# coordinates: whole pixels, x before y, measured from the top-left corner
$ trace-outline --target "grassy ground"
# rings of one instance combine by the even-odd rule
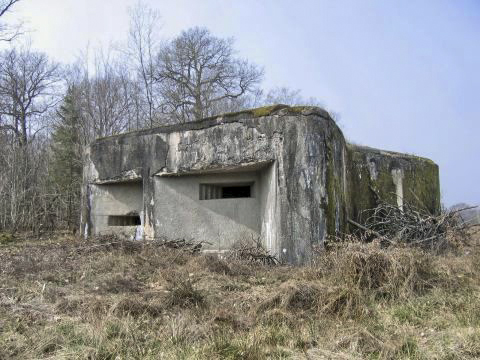
[[[422,359],[480,359],[480,252],[477,239],[467,246],[442,255],[431,255],[409,248],[382,249],[375,245],[352,244],[341,246],[316,259],[314,265],[298,268],[254,265],[239,261],[227,261],[203,255],[191,255],[179,250],[166,249],[147,243],[104,243],[100,240],[86,243],[63,235],[41,240],[15,239],[0,246],[0,359],[54,358],[59,359],[221,359],[287,359],[381,359],[385,358]]]

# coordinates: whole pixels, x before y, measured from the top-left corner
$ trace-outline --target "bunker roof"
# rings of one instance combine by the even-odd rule
[[[287,116],[290,115],[316,115],[326,119],[332,120],[328,112],[322,108],[315,106],[290,106],[282,104],[261,107],[234,112],[221,114],[190,122],[170,125],[166,125],[152,128],[133,131],[97,138],[96,141],[100,141],[104,139],[132,135],[132,136],[147,135],[158,133],[168,133],[178,131],[199,130],[226,123],[236,122],[237,121],[275,115]]]
[[[367,146],[354,144],[347,142],[347,148],[353,151],[360,152],[366,154],[373,155],[377,154],[377,155],[393,157],[393,158],[414,159],[427,162],[435,165],[434,161],[428,158],[415,155],[415,154],[404,153],[387,150],[380,149],[374,148]]]

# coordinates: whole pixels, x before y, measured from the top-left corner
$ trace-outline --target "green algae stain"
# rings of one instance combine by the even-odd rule
[[[326,220],[327,234],[333,236],[338,236],[347,231],[346,216],[346,201],[345,186],[344,182],[348,179],[344,179],[343,168],[343,151],[338,149],[343,149],[342,142],[339,143],[339,136],[334,129],[326,142],[326,183],[327,203],[325,208],[326,216]],[[336,144],[340,145],[340,147],[336,148]]]

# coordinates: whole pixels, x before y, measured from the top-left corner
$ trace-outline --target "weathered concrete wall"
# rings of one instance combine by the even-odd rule
[[[97,233],[95,226],[95,200],[102,201],[96,194],[95,186],[107,183],[137,180],[143,183],[143,238],[180,237],[213,242],[214,249],[224,249],[233,242],[249,236],[260,236],[266,247],[287,262],[300,263],[308,261],[312,253],[312,246],[322,246],[327,235],[341,235],[349,230],[347,217],[356,218],[362,210],[375,204],[371,188],[377,188],[380,194],[389,194],[392,190],[410,200],[406,189],[411,189],[433,209],[438,207],[438,167],[429,161],[403,155],[347,145],[343,135],[326,111],[314,107],[297,107],[275,106],[215,117],[196,122],[141,131],[97,140],[87,151],[84,175],[84,211],[81,216],[84,234]],[[198,186],[203,181],[237,181],[247,177],[254,183],[255,193],[252,198],[238,199],[200,200]]]
[[[154,216],[155,220],[155,233],[166,238],[176,238],[193,239],[212,243],[205,249],[212,250],[227,250],[237,240],[258,238],[261,232],[260,219],[261,196],[260,191],[260,175],[255,172],[242,172],[240,173],[229,173],[198,175],[188,175],[176,177],[168,176],[155,176]],[[252,182],[252,197],[246,198],[220,199],[200,200],[199,195],[200,184],[232,184],[240,182]]]
[[[436,215],[440,210],[440,191],[438,166],[429,159],[416,156],[380,150],[362,146],[348,145],[348,170],[349,180],[348,199],[349,216],[353,219],[362,222],[362,210],[374,208],[380,199],[402,207],[405,202],[427,210]]]
[[[286,249],[288,253],[295,255],[291,258],[287,257],[288,261],[299,259],[306,262],[310,258],[312,245],[322,246],[324,240],[328,234],[332,235],[341,233],[344,227],[345,211],[344,192],[346,187],[345,158],[345,143],[343,135],[331,118],[316,116],[291,116],[284,131],[284,142],[282,151],[279,157],[279,188],[284,191],[284,195],[279,198],[282,215],[282,234],[288,234],[282,250]]]

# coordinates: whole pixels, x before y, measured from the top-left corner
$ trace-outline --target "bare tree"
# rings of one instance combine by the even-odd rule
[[[55,217],[51,214],[56,210],[52,205],[52,201],[57,195],[50,193],[48,184],[49,166],[48,137],[42,133],[30,142],[28,147],[20,147],[16,141],[7,140],[0,149],[0,191],[0,230],[7,229],[12,231],[29,229],[33,230],[47,227],[52,228]]]
[[[154,59],[158,51],[159,47],[158,34],[160,30],[160,15],[157,11],[147,6],[143,1],[138,1],[135,7],[129,9],[130,17],[130,26],[128,35],[127,50],[128,58],[133,61],[135,77],[137,81],[138,100],[142,103],[136,103],[138,110],[144,112],[150,127],[152,127],[155,116],[155,112],[158,106],[158,98],[155,94],[155,90],[154,85],[155,81],[154,74],[155,63]]]
[[[50,61],[45,54],[25,49],[18,50],[14,48],[0,53],[0,139],[2,143],[0,149],[0,164],[4,170],[0,179],[0,228],[7,227],[15,231],[20,228],[30,228],[43,223],[45,213],[39,210],[47,208],[44,195],[49,192],[45,188],[48,162],[48,153],[45,146],[48,142],[48,136],[41,134],[40,130],[44,129],[47,123],[46,119],[58,100],[58,87],[60,80],[59,65]]]
[[[294,105],[304,105],[321,106],[321,102],[317,99],[313,97],[305,98],[301,95],[301,90],[297,89],[291,89],[287,87],[277,87],[268,91],[265,95],[263,101],[265,105],[277,104]]]
[[[216,104],[227,99],[237,99],[253,91],[263,76],[263,70],[245,60],[236,57],[233,47],[233,39],[223,39],[213,36],[207,29],[196,27],[183,32],[177,37],[163,47],[158,54],[155,76],[163,101],[163,111],[172,114],[178,122],[183,122],[198,119],[211,115]]]
[[[35,52],[28,49],[20,50],[13,48],[0,54],[0,130],[13,132],[18,142],[22,146],[27,145],[29,137],[33,137],[43,127],[36,121],[58,102],[57,86],[61,80],[59,65],[50,61],[44,53]]]
[[[10,25],[6,24],[3,20],[5,15],[10,12],[14,4],[18,3],[21,0],[0,0],[0,41],[11,41],[21,34],[22,25],[20,24],[14,25]]]
[[[263,105],[282,104],[294,106],[296,105],[300,105],[317,106],[325,108],[324,104],[321,101],[314,97],[309,97],[307,98],[303,96],[301,90],[297,89],[293,89],[286,87],[278,87],[271,89],[263,95],[261,97],[260,103]],[[340,114],[331,110],[326,109],[329,113],[333,120],[342,128],[342,124],[340,118]]]
[[[81,78],[77,80],[76,89],[79,103],[82,110],[82,116],[86,144],[97,137],[101,137],[115,134],[135,128],[131,125],[129,116],[132,104],[131,96],[133,92],[133,88],[132,83],[129,78],[128,70],[125,65],[111,58],[109,53],[105,54],[102,50],[95,50],[93,62],[94,66],[93,73],[89,73],[89,59],[85,57],[80,65]]]

